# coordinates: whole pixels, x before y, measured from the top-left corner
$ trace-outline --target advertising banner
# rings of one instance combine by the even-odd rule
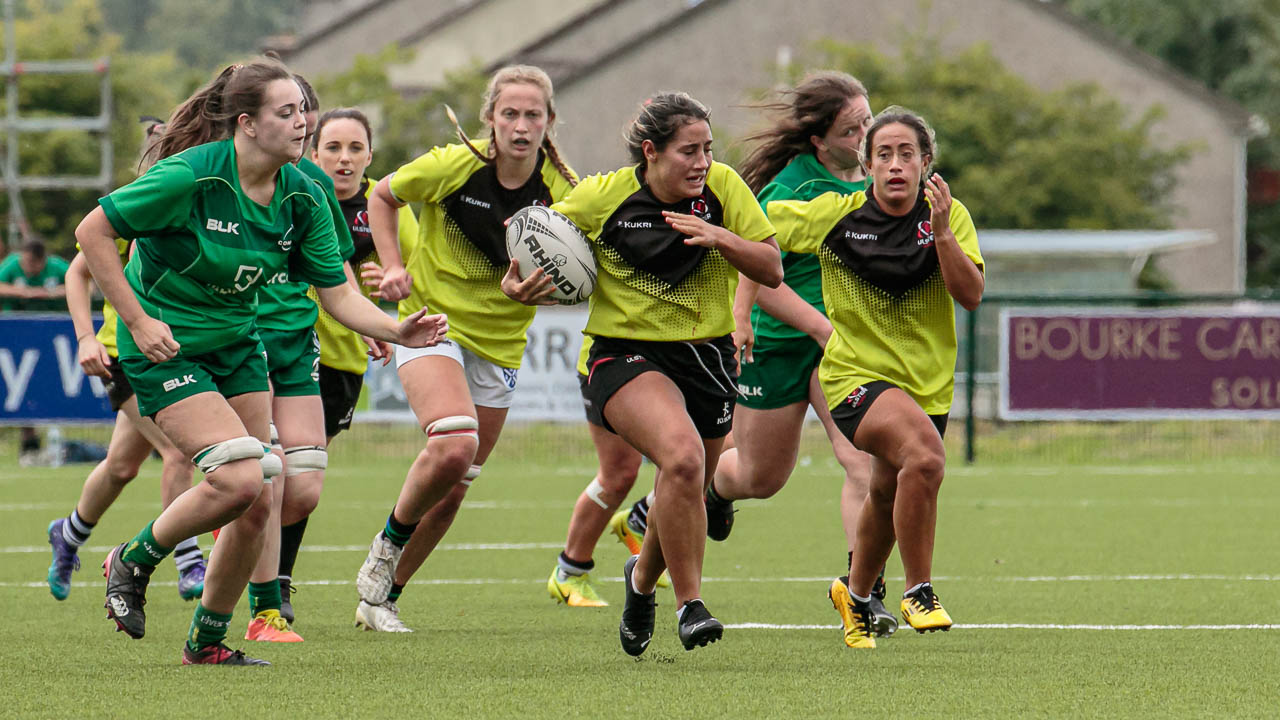
[[[1255,305],[1249,308],[1144,310],[1006,308],[1001,315],[1001,383],[1000,416],[1007,419],[1029,419],[1280,418],[1280,307]]]

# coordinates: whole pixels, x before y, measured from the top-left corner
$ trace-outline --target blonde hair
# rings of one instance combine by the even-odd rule
[[[572,185],[576,185],[577,179],[562,158],[554,142],[554,125],[555,115],[553,86],[550,77],[539,67],[527,65],[510,65],[500,69],[491,77],[482,99],[480,118],[489,128],[489,145],[486,154],[475,147],[461,126],[451,108],[445,106],[446,113],[454,126],[459,139],[478,158],[487,164],[495,163],[497,148],[493,119],[497,97],[505,86],[515,84],[525,84],[534,86],[541,90],[546,99],[548,123],[541,147],[561,175]]]

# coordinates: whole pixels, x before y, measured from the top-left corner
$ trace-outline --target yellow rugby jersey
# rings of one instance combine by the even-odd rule
[[[447,313],[449,323],[448,337],[481,357],[502,367],[519,368],[526,341],[526,332],[537,309],[509,299],[499,285],[510,261],[505,242],[505,221],[519,209],[534,204],[548,205],[563,198],[572,187],[546,155],[539,150],[540,167],[520,189],[506,189],[497,181],[496,168],[479,160],[465,145],[439,146],[396,170],[389,183],[392,194],[402,202],[423,202],[416,245],[406,267],[413,278],[413,290],[399,307],[402,318],[426,305],[431,313]],[[484,153],[488,142],[477,142],[477,148]]]
[[[326,367],[350,373],[363,374],[368,365],[367,347],[358,334],[345,327],[325,311],[313,286],[308,291],[308,295],[315,301],[319,311],[315,328],[321,344],[320,363]],[[362,192],[347,200],[339,202],[350,230],[356,251],[350,262],[362,292],[367,298],[374,288],[366,287],[360,280],[360,264],[367,261],[380,262],[376,252],[370,252],[371,234],[368,225],[367,200],[375,185],[365,178]],[[405,205],[398,211],[400,253],[407,263],[418,234],[417,221],[411,208]]]
[[[811,201],[778,201],[767,203],[768,214],[777,231],[776,239],[783,250],[816,254],[821,262],[824,304],[834,328],[819,369],[819,378],[829,407],[835,407],[857,387],[874,380],[888,381],[905,390],[929,415],[948,413],[952,402],[957,347],[954,302],[945,287],[930,225],[930,206],[922,193],[913,211],[902,218],[886,215],[875,201],[873,191],[848,194],[827,193]],[[948,222],[963,251],[981,270],[984,266],[971,216],[963,204],[954,198]]]
[[[567,198],[553,206],[582,229],[591,242],[598,270],[597,285],[590,299],[590,314],[584,332],[591,335],[654,341],[677,341],[720,337],[733,331],[732,303],[739,275],[717,250],[683,244],[686,236],[668,226],[661,214],[663,210],[694,214],[751,242],[763,241],[774,235],[773,227],[744,181],[727,165],[713,161],[702,195],[672,204],[660,203],[643,180],[643,169],[637,165],[584,179]]]

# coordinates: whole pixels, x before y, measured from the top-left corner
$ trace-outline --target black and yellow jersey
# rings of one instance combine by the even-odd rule
[[[773,236],[773,228],[745,182],[728,166],[714,161],[710,167],[702,194],[673,204],[660,203],[643,179],[643,167],[636,165],[584,179],[567,198],[553,206],[585,232],[592,246],[598,270],[597,285],[590,299],[590,312],[585,334],[649,341],[697,340],[722,336],[734,331],[732,303],[739,275],[718,250],[684,244],[687,237],[664,222],[662,211],[692,214],[756,243]]]
[[[913,211],[902,217],[887,215],[876,202],[872,191],[847,194],[828,193],[810,201],[777,201],[768,203],[768,214],[777,231],[777,240],[782,250],[817,254],[821,264],[825,308],[834,328],[819,369],[819,377],[828,405],[833,408],[857,387],[877,379],[890,382],[906,391],[929,415],[950,412],[957,350],[954,303],[944,283],[930,224],[930,206],[922,192]],[[984,265],[972,219],[962,202],[953,199],[949,225],[964,253],[981,269]]]
[[[321,344],[320,363],[328,367],[346,372],[364,374],[368,364],[367,347],[358,334],[342,325],[320,306],[315,329]],[[350,262],[361,291],[367,298],[374,288],[366,287],[360,280],[360,264],[369,261],[380,262],[373,249],[372,238],[368,223],[367,200],[375,185],[365,178],[359,191],[349,199],[339,201],[345,223],[350,232],[354,249]],[[400,251],[405,263],[409,262],[411,250],[418,234],[417,221],[411,208],[406,205],[398,210]],[[319,307],[319,299],[312,287],[309,294]]]
[[[447,313],[449,323],[448,337],[485,359],[502,367],[518,369],[526,342],[526,333],[536,309],[510,299],[501,290],[500,283],[510,261],[505,242],[505,221],[519,209],[534,204],[549,205],[565,196],[572,186],[543,152],[539,151],[540,167],[521,188],[508,189],[499,184],[495,167],[480,160],[464,145],[439,146],[398,169],[390,180],[390,191],[401,202],[423,202],[416,245],[406,267],[413,279],[412,293],[399,305],[402,318],[426,305],[431,313]],[[484,153],[487,143],[477,142],[478,149]]]

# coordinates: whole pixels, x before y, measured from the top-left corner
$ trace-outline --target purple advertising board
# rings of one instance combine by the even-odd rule
[[[1012,420],[1049,419],[1122,420],[1156,418],[1280,418],[1280,307],[1253,305],[1247,308],[1151,310],[1007,308],[1001,312],[1000,416]]]

